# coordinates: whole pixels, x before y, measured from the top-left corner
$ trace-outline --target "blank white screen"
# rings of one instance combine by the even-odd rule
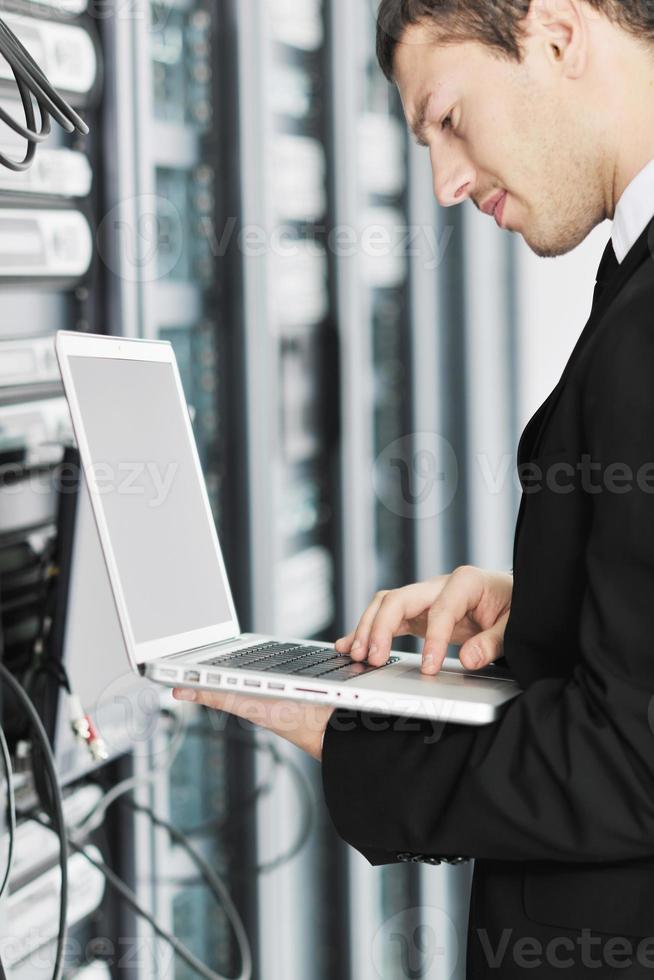
[[[180,401],[171,364],[112,358],[70,356],[69,363],[118,572],[135,641],[141,643],[225,623],[231,619],[227,587],[211,537],[211,529],[185,425],[186,408]]]

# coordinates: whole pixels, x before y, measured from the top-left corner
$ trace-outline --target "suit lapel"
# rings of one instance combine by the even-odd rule
[[[560,396],[570,372],[606,310],[647,256],[654,257],[654,218],[638,239],[606,285],[594,305],[587,323],[579,338],[556,386],[529,421],[522,433],[518,447],[517,459],[519,464],[534,459],[537,455],[547,423]],[[650,247],[650,235],[653,239]]]
[[[531,418],[523,431],[518,445],[517,460],[519,466],[536,458],[547,423],[560,396],[570,371],[603,315],[634,273],[648,256],[654,260],[654,218],[638,239],[602,291],[592,309],[590,317],[576,344],[557,385]],[[518,535],[524,512],[525,502],[525,493],[521,497],[514,536],[513,559],[513,567],[515,567]]]

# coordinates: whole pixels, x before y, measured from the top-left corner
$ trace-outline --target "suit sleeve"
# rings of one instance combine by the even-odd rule
[[[586,582],[575,641],[579,656],[569,677],[542,678],[529,686],[492,725],[475,728],[445,723],[437,734],[431,723],[337,709],[330,719],[324,742],[323,785],[327,804],[338,833],[373,864],[395,863],[403,852],[425,856],[466,855],[474,858],[579,862],[639,859],[654,856],[654,435],[654,327],[642,307],[618,323],[611,323],[592,351],[581,394],[585,443],[594,460],[601,460],[601,492],[591,494],[588,505],[589,522],[585,550]],[[504,650],[508,663],[528,660],[531,650],[522,641]],[[632,472],[631,488],[625,491],[627,471]]]

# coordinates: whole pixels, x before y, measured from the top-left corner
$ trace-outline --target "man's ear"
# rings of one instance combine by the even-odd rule
[[[588,19],[600,17],[600,13],[583,0],[533,0],[526,20],[528,33],[534,38],[541,40],[545,46],[546,54],[552,65],[561,67],[569,78],[579,77],[586,68],[588,53]]]

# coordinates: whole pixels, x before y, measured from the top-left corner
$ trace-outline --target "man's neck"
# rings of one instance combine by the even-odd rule
[[[618,201],[630,183],[654,157],[654,71],[650,69],[644,76],[639,75],[631,98],[625,98],[622,106],[634,106],[632,113],[624,112],[619,116],[620,138],[614,158],[607,202],[607,217],[613,219]]]

